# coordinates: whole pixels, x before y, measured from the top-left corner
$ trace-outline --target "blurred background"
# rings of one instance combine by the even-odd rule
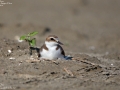
[[[101,53],[105,54],[112,53],[119,53],[120,49],[120,0],[3,0],[1,1],[13,3],[8,5],[0,6],[0,38],[7,38],[12,40],[16,40],[17,39],[15,38],[33,31],[37,31],[40,33],[36,36],[37,42],[37,46],[40,46],[39,47],[43,44],[45,39],[47,35],[52,34],[53,34],[57,35],[64,44],[64,49],[65,47],[66,52],[73,52],[78,53],[76,52],[83,53]]]

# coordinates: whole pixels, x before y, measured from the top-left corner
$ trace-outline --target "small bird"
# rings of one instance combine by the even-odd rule
[[[62,45],[64,44],[59,41],[57,36],[55,35],[50,35],[46,38],[45,42],[40,49],[39,56],[41,59],[50,59],[48,60],[56,59],[60,59],[58,58],[63,59],[65,58],[65,53],[63,49],[60,45]]]

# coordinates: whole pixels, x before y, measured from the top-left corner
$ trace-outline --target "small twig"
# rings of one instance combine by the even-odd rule
[[[55,60],[45,59],[42,58],[42,59],[39,60],[45,61],[49,61],[57,65],[60,63]]]
[[[71,60],[76,60],[81,62],[84,63],[95,66],[95,65],[98,66],[102,67],[106,67],[106,66],[99,64],[93,63],[89,61],[85,60],[75,59],[75,58]]]
[[[70,76],[74,76],[72,72],[66,68],[63,69],[67,72],[65,73],[69,74]]]
[[[34,60],[28,59],[30,60],[26,60],[26,62],[30,63],[41,62],[41,60],[33,59]]]
[[[57,65],[60,63],[54,60],[50,60],[53,61],[51,62]]]

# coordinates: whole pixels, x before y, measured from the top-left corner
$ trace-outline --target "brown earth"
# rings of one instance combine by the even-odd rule
[[[120,88],[120,28],[120,11],[119,13],[120,5],[120,0],[60,0],[10,0],[13,5],[8,5],[0,6],[0,89],[4,89],[37,90],[68,90],[66,89],[73,90],[119,90]],[[36,52],[33,53],[33,57],[30,57],[29,52],[28,46],[26,42],[18,42],[18,38],[22,35],[26,34],[33,31],[37,31],[40,33],[36,37],[37,43],[37,47],[39,47],[43,44],[45,39],[47,35],[53,34],[57,35],[64,44],[63,47],[67,55],[73,56],[74,60],[55,60],[49,61],[37,60],[36,56]],[[7,51],[9,50],[13,51],[10,53]],[[1,0],[7,2],[8,0]]]

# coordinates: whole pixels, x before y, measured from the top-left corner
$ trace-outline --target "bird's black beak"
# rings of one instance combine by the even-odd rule
[[[56,42],[61,45],[65,45],[61,42],[60,41]]]

